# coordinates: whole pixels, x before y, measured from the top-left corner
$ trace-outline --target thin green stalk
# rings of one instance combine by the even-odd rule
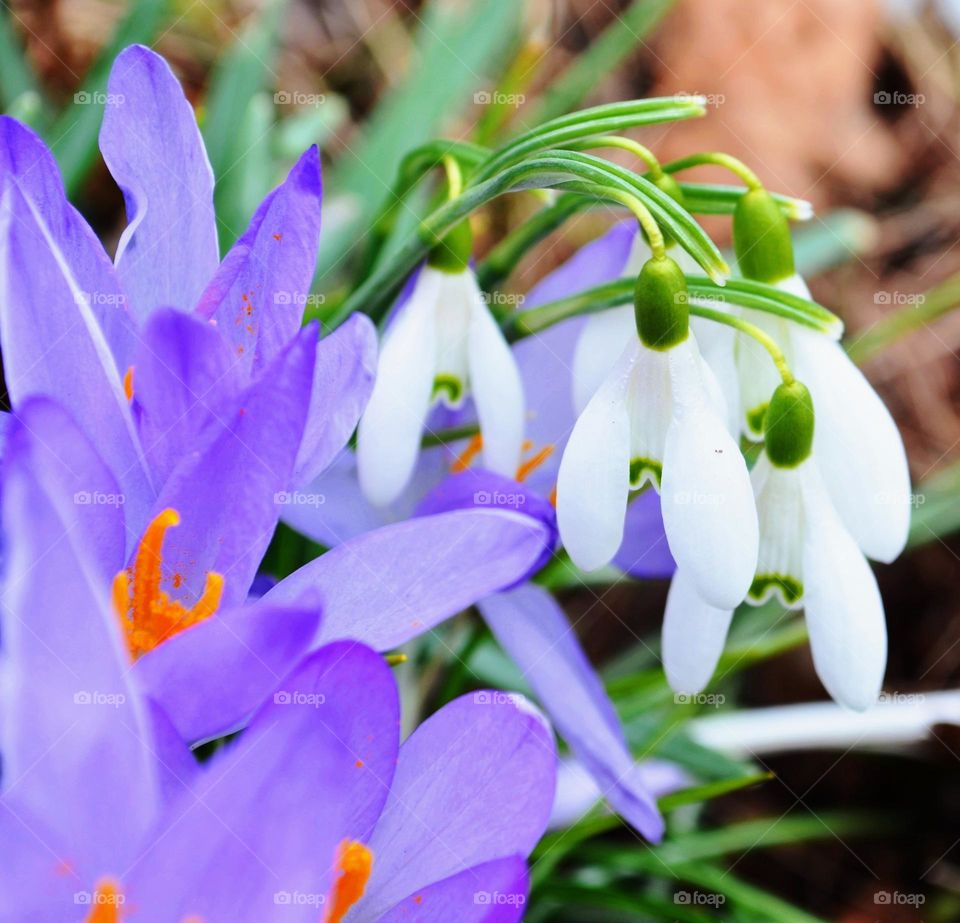
[[[755,325],[748,322],[737,316],[696,304],[691,304],[689,308],[691,314],[709,319],[731,327],[751,337],[766,349],[775,365],[784,384],[793,384],[794,377],[785,356],[774,339]]]
[[[633,154],[648,167],[652,179],[656,179],[663,175],[664,171],[659,161],[650,149],[629,138],[613,135],[588,138],[565,145],[569,150],[584,151],[606,148],[625,150]]]
[[[702,152],[674,161],[663,167],[664,172],[673,173],[701,165],[715,165],[723,167],[737,176],[744,182],[749,189],[761,189],[763,185],[755,173],[745,164],[737,158],[723,152]]]

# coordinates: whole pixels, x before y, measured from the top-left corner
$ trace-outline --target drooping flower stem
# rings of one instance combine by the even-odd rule
[[[767,350],[779,373],[784,384],[789,385],[794,383],[795,379],[786,359],[775,340],[758,327],[738,317],[700,305],[690,304],[690,313],[731,327],[751,337]]]
[[[740,178],[750,190],[763,188],[762,183],[754,172],[745,164],[741,160],[723,152],[702,152],[673,161],[663,167],[664,171],[671,174],[702,165],[712,165],[721,166]]]

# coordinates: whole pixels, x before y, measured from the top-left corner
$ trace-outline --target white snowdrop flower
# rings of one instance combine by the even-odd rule
[[[745,597],[757,563],[758,525],[747,468],[738,447],[726,428],[724,402],[715,378],[702,357],[689,329],[685,279],[678,264],[666,256],[649,260],[639,274],[636,291],[636,324],[614,365],[577,420],[561,460],[557,488],[558,522],[563,543],[576,565],[591,571],[609,562],[621,544],[629,492],[649,482],[660,491],[665,530],[671,552],[703,598],[718,606],[732,608]]]
[[[387,505],[401,493],[413,474],[428,413],[439,401],[452,408],[460,407],[468,395],[473,397],[482,434],[484,466],[495,472],[513,477],[521,457],[525,411],[521,378],[511,349],[485,301],[465,254],[459,263],[423,266],[408,301],[402,306],[385,334],[380,354],[375,385],[358,429],[357,458],[359,480],[366,497],[374,504]]]
[[[813,404],[808,390],[798,382],[778,386],[767,412],[765,453],[751,474],[761,530],[757,569],[746,601],[756,606],[775,596],[788,608],[804,607],[816,671],[828,692],[838,703],[862,711],[877,701],[884,674],[887,644],[883,605],[872,569],[836,510],[819,471],[814,445]],[[689,694],[697,693],[709,682],[721,654],[733,611],[714,606],[696,591],[681,564],[668,595],[663,634],[663,660],[668,681],[675,690]]]

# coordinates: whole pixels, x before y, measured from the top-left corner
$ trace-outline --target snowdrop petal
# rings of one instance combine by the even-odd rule
[[[624,346],[635,334],[634,312],[629,304],[588,316],[576,344],[573,357],[572,378],[573,402],[577,413],[581,412],[609,374]]]
[[[672,554],[705,601],[718,608],[734,608],[743,600],[754,576],[758,553],[758,520],[746,464],[737,445],[707,399],[695,344],[689,339],[669,352],[674,396],[674,418],[667,433],[661,493],[665,529]]]
[[[904,446],[895,422],[879,396],[838,344],[822,336],[798,330],[794,333],[797,375],[807,384],[813,398],[816,415],[814,453],[833,502],[844,524],[868,557],[888,564],[901,553],[907,541],[910,516],[910,478]]]
[[[815,668],[825,687],[836,702],[857,710],[865,710],[875,702],[880,691],[886,662],[887,642],[883,605],[874,575],[867,561],[834,509],[817,471],[811,467],[805,472],[804,505],[807,524],[803,553],[805,596],[804,604]]]
[[[433,385],[435,345],[435,310],[442,276],[437,272],[424,267],[409,300],[399,313],[385,336],[378,365],[377,376],[367,408],[359,424],[357,446],[358,475],[364,494],[373,504],[386,505],[400,494],[412,474],[419,451],[420,438],[430,404]]]
[[[637,490],[648,482],[659,490],[662,471],[666,435],[672,420],[672,390],[669,354],[640,347],[637,361],[634,368],[628,397],[631,423],[630,446],[630,486]]]
[[[622,541],[630,473],[630,422],[627,403],[627,395],[640,347],[635,341],[625,349],[613,370],[579,417],[568,442],[558,471],[557,494],[558,523],[563,543],[574,562],[585,570],[594,570],[609,562],[616,553]]]
[[[519,464],[523,438],[525,414],[523,388],[517,363],[503,334],[483,300],[472,271],[462,274],[468,287],[471,305],[468,344],[468,353],[470,384],[483,436],[483,454],[485,467],[499,474],[513,477]]]
[[[670,586],[665,611],[662,639],[662,659],[668,682],[675,692],[685,695],[695,695],[707,686],[715,670],[722,652],[733,614],[732,610],[713,607],[701,599],[692,582],[683,571],[677,571]]]

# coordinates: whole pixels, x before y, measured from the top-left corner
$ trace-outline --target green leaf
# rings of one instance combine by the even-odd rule
[[[960,463],[953,463],[918,485],[915,492],[910,528],[908,547],[917,547],[939,540],[960,530]]]
[[[24,94],[34,94],[37,98],[41,98],[41,89],[20,39],[15,30],[13,20],[17,17],[15,12],[4,3],[0,11],[0,109],[9,110]]]
[[[171,0],[133,0],[128,5],[128,13],[115,30],[109,41],[101,50],[83,81],[81,91],[89,102],[82,105],[68,105],[47,133],[46,137],[59,163],[68,194],[72,195],[76,193],[98,156],[98,138],[109,74],[115,58],[126,46],[137,43],[148,44],[159,34],[170,13]]]
[[[716,184],[681,182],[680,187],[683,193],[685,206],[691,213],[726,215],[732,214],[740,198],[748,191],[746,187]],[[807,202],[777,193],[770,193],[774,200],[791,220],[804,221],[808,220],[813,216],[812,206]],[[669,170],[670,165],[666,164],[663,169]]]
[[[721,780],[676,791],[659,799],[658,804],[661,810],[666,813],[686,805],[698,803],[728,794],[732,792],[758,785],[768,781],[774,777],[773,772],[762,772],[742,777]]]

